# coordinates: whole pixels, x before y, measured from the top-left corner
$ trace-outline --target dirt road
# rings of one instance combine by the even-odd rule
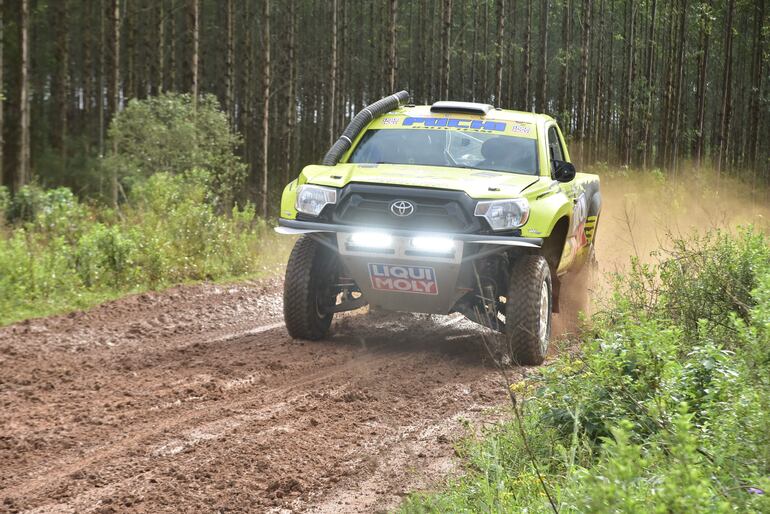
[[[200,285],[126,298],[82,313],[31,321],[0,328],[0,511],[66,512],[251,511],[369,512],[397,505],[404,493],[429,486],[453,468],[453,442],[464,433],[464,419],[477,426],[500,415],[497,406],[505,402],[504,390],[479,344],[479,328],[461,318],[357,315],[341,318],[330,341],[304,344],[290,341],[283,325],[279,281],[227,286]]]
[[[483,358],[478,327],[459,318],[402,316],[398,317],[348,316],[338,321],[330,341],[300,344],[290,341],[282,324],[280,281],[228,286],[200,285],[127,298],[81,313],[26,322],[0,329],[0,512],[222,511],[370,512],[397,505],[404,493],[430,486],[453,469],[453,442],[464,433],[466,419],[473,427],[498,418],[505,396],[492,365]],[[693,228],[731,227],[748,222],[769,233],[767,203],[747,202],[750,193],[693,191],[693,183],[674,187],[651,176],[630,182],[623,177],[602,182],[605,198],[597,250],[602,277],[623,267],[631,254],[643,257],[660,246],[666,232],[684,233]],[[557,315],[554,325],[558,334],[571,326]]]

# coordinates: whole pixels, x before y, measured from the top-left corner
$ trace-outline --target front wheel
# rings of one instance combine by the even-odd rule
[[[505,333],[513,362],[523,365],[539,365],[545,360],[551,332],[552,310],[552,279],[547,261],[540,255],[526,255],[519,258],[512,267],[508,294],[505,308],[506,312]]]
[[[331,287],[336,277],[336,268],[337,256],[335,251],[313,237],[305,235],[301,237],[296,243],[290,255],[285,276],[283,301],[284,305],[284,320],[290,336],[295,339],[320,340],[328,334],[334,313],[329,312],[329,306],[334,305],[335,295]]]

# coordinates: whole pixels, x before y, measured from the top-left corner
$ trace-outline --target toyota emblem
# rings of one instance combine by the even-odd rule
[[[399,200],[391,204],[390,209],[393,214],[397,216],[402,217],[410,216],[415,210],[414,206],[411,202],[407,201]]]

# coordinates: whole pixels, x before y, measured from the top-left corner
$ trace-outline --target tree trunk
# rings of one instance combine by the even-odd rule
[[[668,18],[669,28],[666,46],[667,51],[666,66],[665,91],[663,98],[663,104],[660,128],[659,133],[659,150],[658,161],[661,166],[667,167],[669,160],[671,113],[673,95],[674,71],[674,34],[675,22],[674,9],[675,3],[670,1],[669,5]]]
[[[174,0],[172,0],[171,8],[169,12],[170,34],[169,43],[170,41],[169,54],[169,84],[166,90],[178,91],[178,81],[177,58],[177,22],[175,5]]]
[[[588,127],[590,131],[590,157],[589,162],[594,162],[599,160],[600,130],[603,118],[607,115],[607,111],[602,110],[604,90],[604,83],[607,79],[604,63],[605,54],[604,41],[606,26],[605,1],[600,0],[597,26],[593,33],[596,40],[596,49],[594,53],[597,56],[596,61],[596,79],[594,85],[592,108],[593,115],[591,125]]]
[[[724,69],[722,85],[722,98],[720,110],[719,140],[717,166],[717,179],[719,181],[726,158],[730,142],[729,135],[729,131],[731,102],[732,88],[731,90],[732,74],[733,21],[733,17],[735,0],[728,0],[724,36]]]
[[[478,53],[477,51],[478,33],[479,8],[478,4],[475,4],[473,10],[473,18],[474,20],[472,45],[470,85],[472,92],[471,96],[473,101],[475,102],[477,98],[477,72],[476,74]]]
[[[505,36],[504,32],[505,26],[505,0],[496,0],[498,24],[497,29],[496,52],[495,89],[495,104],[501,107],[503,106],[502,95],[502,87],[504,50]]]
[[[124,9],[123,13],[124,35],[125,45],[123,49],[124,61],[123,67],[125,71],[123,77],[123,95],[126,100],[135,97],[135,66],[134,68],[135,54],[136,24],[135,17],[135,7],[136,1],[127,0],[123,5]]]
[[[57,69],[54,90],[56,109],[54,121],[55,131],[54,145],[59,151],[59,156],[62,173],[66,168],[66,149],[68,121],[68,110],[69,74],[69,46],[67,21],[68,9],[67,0],[58,0],[55,4],[56,52]]]
[[[684,59],[686,40],[686,34],[687,4],[687,0],[683,0],[680,16],[679,34],[677,60],[676,69],[677,69],[676,92],[674,107],[674,114],[673,118],[674,122],[672,142],[673,141],[671,164],[675,178],[677,174],[679,151],[681,121],[683,109],[682,106],[682,96],[684,76]]]
[[[449,96],[450,72],[450,61],[451,45],[450,36],[452,17],[452,0],[444,0],[443,5],[442,46],[442,62],[441,66],[442,72],[440,97],[446,100]]]
[[[532,23],[532,0],[526,0],[526,8],[525,19],[526,23],[524,49],[524,86],[523,90],[524,104],[524,111],[530,111],[531,109],[530,97],[531,93],[531,45]]]
[[[657,3],[656,0],[652,0],[650,11],[650,19],[647,42],[646,72],[645,77],[645,81],[647,89],[647,103],[645,111],[644,130],[644,134],[643,138],[644,144],[642,161],[644,170],[648,165],[648,161],[651,151],[651,128],[652,120],[653,82],[653,58],[656,12]]]
[[[764,62],[763,55],[763,26],[765,14],[765,0],[758,0],[755,7],[754,30],[752,48],[751,92],[749,106],[749,120],[747,150],[747,163],[756,173],[757,163],[757,155],[759,144],[759,124],[761,107],[759,103],[762,96],[763,66]]]
[[[262,77],[263,95],[262,110],[262,165],[261,198],[262,206],[261,211],[264,218],[268,217],[268,199],[269,139],[269,107],[271,83],[270,28],[270,0],[264,0],[263,7],[263,28],[262,33],[263,39],[262,43],[263,49],[263,70]]]
[[[19,129],[18,166],[14,182],[14,192],[16,193],[30,181],[30,107],[29,84],[29,31],[30,23],[29,0],[20,0],[20,18],[19,31],[20,35],[19,48],[20,63],[19,86]]]
[[[583,140],[585,139],[587,116],[586,110],[588,105],[587,101],[588,81],[588,66],[590,39],[592,16],[592,0],[584,0],[583,5],[583,20],[581,50],[581,57],[580,92],[577,117],[578,124],[577,129],[582,151]]]
[[[155,86],[151,93],[155,94],[161,94],[164,90],[164,86],[165,42],[165,16],[167,15],[164,6],[166,0],[156,0],[157,17],[156,24],[157,50],[157,54],[154,64],[155,69],[153,75],[153,79]]]
[[[395,92],[396,86],[396,81],[398,64],[396,51],[397,33],[397,20],[398,0],[389,0],[389,39],[388,62],[388,76],[389,92]]]
[[[627,51],[625,95],[623,147],[622,148],[623,156],[622,160],[623,164],[627,165],[631,164],[632,136],[632,86],[634,71],[634,55],[636,5],[632,2],[629,7],[630,15],[628,33],[628,38],[626,43]]]
[[[94,36],[97,31],[89,30],[83,36],[82,42],[83,68],[81,72],[81,85],[83,93],[82,95],[83,101],[81,126],[85,133],[85,145],[86,151],[90,154],[92,150],[93,127],[92,122],[93,115],[92,109],[96,102],[94,100],[94,90],[95,78],[93,58],[93,50],[97,45],[94,44]],[[96,2],[91,1],[88,5],[85,15],[89,27],[95,27],[94,5]]]
[[[191,61],[190,68],[190,92],[193,104],[193,109],[197,111],[197,105],[199,93],[199,4],[199,0],[189,0],[189,9],[188,14],[189,18],[190,42],[191,46],[190,50],[191,54],[190,57]],[[264,0],[267,2],[270,0]]]
[[[332,0],[331,4],[332,12],[332,18],[331,31],[332,35],[331,46],[331,65],[330,76],[329,99],[328,112],[327,112],[329,128],[328,131],[328,144],[332,145],[335,139],[334,108],[336,101],[337,56],[337,0]]]
[[[564,56],[561,65],[561,80],[559,98],[559,114],[563,130],[567,132],[571,132],[571,105],[568,106],[568,90],[570,83],[570,70],[572,51],[572,12],[573,0],[565,0],[563,7],[563,17],[565,28],[564,32],[565,36],[563,47]]]
[[[702,12],[700,18],[700,49],[698,57],[698,83],[696,97],[696,118],[694,140],[694,150],[696,166],[700,169],[702,162],[704,146],[706,91],[707,68],[710,36],[710,21],[707,16],[706,12]]]
[[[483,18],[483,47],[482,52],[484,56],[483,63],[483,69],[481,87],[481,94],[479,95],[482,101],[488,101],[489,94],[488,79],[488,51],[489,29],[489,2],[484,1],[483,4],[484,13]]]
[[[100,52],[99,56],[98,87],[98,93],[96,96],[97,104],[98,126],[98,137],[99,157],[102,158],[105,153],[105,121],[104,100],[106,65],[106,56],[108,44],[106,33],[106,9],[105,0],[100,0],[99,9],[100,7],[100,39],[99,44]]]
[[[120,79],[120,0],[110,0],[109,11],[111,35],[110,56],[111,71],[108,84],[108,106],[110,115],[113,120],[119,111]],[[111,170],[111,199],[113,208],[117,208],[118,204],[118,184],[117,169],[113,166]],[[113,140],[112,150],[115,155],[118,152],[117,141]]]
[[[510,6],[510,13],[508,17],[510,30],[507,39],[509,59],[507,63],[508,72],[507,75],[507,108],[515,108],[516,102],[515,98],[514,77],[517,77],[516,70],[516,24],[515,22],[517,18],[516,13],[516,2],[512,1],[507,4]]]
[[[293,168],[294,148],[294,139],[295,125],[297,116],[296,107],[296,94],[295,84],[296,76],[295,53],[295,40],[296,12],[295,0],[288,0],[288,21],[289,25],[288,32],[287,56],[288,82],[286,90],[287,99],[287,106],[285,131],[284,136],[284,162],[285,166],[284,181],[288,182],[291,178]]]
[[[544,113],[547,109],[547,89],[548,67],[548,2],[541,2],[541,19],[540,36],[541,57],[537,107],[537,111]]]
[[[224,106],[232,127],[233,126],[235,115],[234,103],[235,79],[234,75],[235,55],[235,23],[234,0],[226,0],[226,39],[225,78],[225,95]],[[293,24],[290,36],[293,44]],[[292,5],[294,0],[290,0]]]

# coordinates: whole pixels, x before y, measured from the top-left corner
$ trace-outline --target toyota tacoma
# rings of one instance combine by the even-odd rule
[[[519,364],[536,365],[544,361],[551,333],[552,312],[558,312],[561,283],[566,273],[578,273],[591,262],[601,203],[598,176],[576,172],[558,124],[547,115],[505,110],[485,104],[441,101],[424,107],[407,104],[409,94],[402,90],[359,111],[319,165],[309,165],[283,190],[277,232],[300,235],[291,253],[285,276],[284,312],[287,329],[292,338],[315,340],[326,337],[334,314],[367,306],[384,310],[437,314],[462,313],[466,318],[505,334],[511,358]]]

